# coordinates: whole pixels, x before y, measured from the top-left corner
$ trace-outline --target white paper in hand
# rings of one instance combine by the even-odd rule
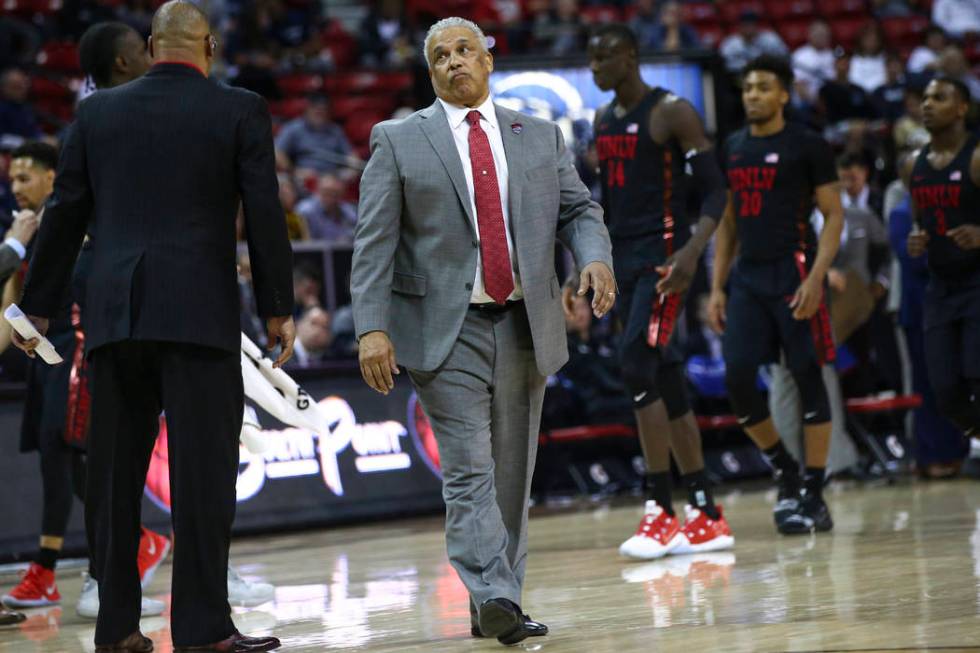
[[[53,365],[62,363],[63,359],[57,352],[50,341],[39,333],[33,324],[16,304],[12,304],[4,311],[4,317],[21,337],[28,340],[36,338],[40,340],[40,344],[36,347],[35,352],[47,363]]]

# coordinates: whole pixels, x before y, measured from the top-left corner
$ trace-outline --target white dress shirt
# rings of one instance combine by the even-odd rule
[[[513,275],[514,289],[507,299],[514,300],[522,298],[523,294],[515,253],[509,211],[508,167],[497,117],[492,101],[492,97],[488,96],[487,100],[475,109],[481,113],[480,126],[487,135],[494,160],[498,184],[508,250]],[[477,211],[475,201],[472,166],[469,154],[469,134],[470,126],[465,116],[473,109],[452,105],[439,98],[447,117],[464,171],[476,236],[479,242],[479,231]],[[495,301],[485,292],[481,254],[478,249],[477,265],[470,303],[492,303]]]

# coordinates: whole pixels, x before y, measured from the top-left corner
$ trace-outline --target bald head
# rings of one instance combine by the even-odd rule
[[[154,59],[160,61],[185,61],[196,64],[203,68],[209,67],[209,61],[214,54],[213,40],[211,36],[209,21],[207,15],[195,4],[186,0],[171,0],[161,6],[155,14],[152,22],[151,53]]]

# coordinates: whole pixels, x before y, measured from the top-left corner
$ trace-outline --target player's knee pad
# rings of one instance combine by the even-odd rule
[[[765,393],[757,387],[758,366],[736,365],[727,364],[726,369],[726,383],[730,401],[741,427],[750,427],[763,421],[769,417],[768,401]]]
[[[686,385],[686,380],[682,364],[674,362],[660,366],[657,376],[657,385],[660,397],[663,399],[669,420],[679,419],[691,410]]]
[[[813,364],[804,370],[791,372],[799,392],[803,411],[803,424],[821,424],[831,421],[831,415],[828,396],[822,375],[822,371],[819,365]]]
[[[937,406],[942,414],[952,422],[967,435],[971,437],[980,435],[980,404],[977,403],[980,399],[976,397],[971,397],[971,392],[964,384],[934,385],[933,389],[936,397]]]
[[[659,364],[659,355],[642,340],[637,340],[621,348],[620,357],[621,373],[628,392],[633,404],[633,409],[640,409],[654,402],[660,398],[656,381]]]

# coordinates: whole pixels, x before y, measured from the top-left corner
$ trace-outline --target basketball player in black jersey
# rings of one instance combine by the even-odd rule
[[[822,494],[831,430],[829,403],[820,368],[835,357],[824,293],[826,273],[839,247],[843,216],[833,152],[825,141],[802,126],[784,121],[783,110],[789,99],[793,75],[787,60],[764,55],[749,63],[743,74],[742,99],[749,125],[728,137],[723,159],[732,192],[717,234],[709,313],[713,328],[724,333],[723,347],[730,400],[741,425],[763,451],[776,473],[780,492],[773,518],[779,531],[788,534],[830,530],[833,524]],[[760,365],[778,361],[781,354],[796,383],[802,398],[806,469],[801,481],[799,464],[784,447],[768,411],[767,394],[757,388],[757,375]],[[809,221],[815,201],[825,218],[818,247]],[[738,262],[732,267],[736,245],[740,248]]]
[[[695,274],[700,257],[723,212],[727,195],[724,180],[696,110],[687,102],[660,88],[649,88],[640,77],[635,34],[625,25],[610,24],[599,28],[589,41],[589,57],[594,80],[601,90],[615,90],[615,99],[596,113],[595,140],[600,164],[605,214],[612,241],[620,294],[616,316],[621,324],[620,357],[623,377],[633,404],[646,465],[647,500],[645,514],[635,534],[620,546],[621,555],[650,560],[668,554],[719,550],[732,547],[735,541],[705,477],[700,433],[685,392],[684,359],[671,333],[683,305],[683,296]],[[691,502],[682,528],[671,503],[670,456],[673,451]],[[688,186],[686,169],[689,165],[703,201],[702,214],[693,237],[686,213]]]
[[[902,172],[911,193],[915,225],[908,238],[908,252],[913,257],[927,255],[930,279],[925,298],[924,324],[927,371],[941,412],[968,436],[980,437],[980,136],[966,132],[965,122],[970,96],[968,88],[958,80],[939,76],[927,86],[922,103],[924,124],[931,136],[931,142],[908,160]]]

